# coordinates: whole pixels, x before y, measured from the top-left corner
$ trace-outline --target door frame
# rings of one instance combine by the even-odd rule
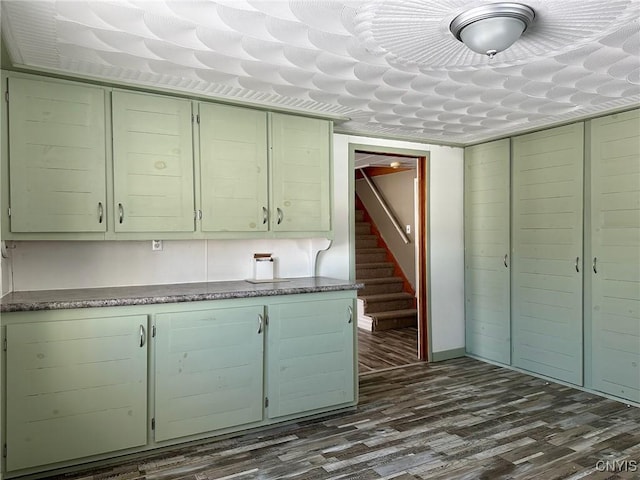
[[[417,217],[419,221],[416,227],[416,292],[418,315],[418,339],[417,358],[422,361],[429,361],[432,355],[430,301],[430,261],[428,248],[430,235],[429,224],[429,213],[428,190],[430,155],[429,150],[418,150],[353,143],[349,143],[349,233],[350,255],[349,274],[351,282],[355,280],[355,152],[363,152],[372,154],[402,156],[416,158],[417,176],[417,196],[415,200]]]

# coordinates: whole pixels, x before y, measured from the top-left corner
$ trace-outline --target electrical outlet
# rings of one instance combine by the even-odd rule
[[[406,234],[411,234],[411,225],[407,224],[409,225],[406,225]]]
[[[159,251],[163,250],[163,247],[162,240],[152,240],[152,250],[155,251]]]

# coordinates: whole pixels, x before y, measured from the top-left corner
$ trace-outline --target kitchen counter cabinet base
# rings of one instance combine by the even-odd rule
[[[340,287],[338,280],[317,278],[299,281],[316,285],[307,292],[262,296],[112,306],[11,312],[2,314],[2,331],[8,343],[3,388],[8,453],[2,478],[13,478],[25,475],[41,476],[88,467],[88,463],[105,464],[116,462],[116,456],[136,456],[155,449],[167,448],[189,442],[223,438],[267,427],[354,409],[357,403],[357,370],[355,325],[348,312],[354,307],[357,285],[346,282]],[[37,335],[62,359],[57,377],[46,376],[50,392],[64,391],[64,401],[55,395],[41,396],[38,407],[31,406],[31,376],[44,373],[33,364],[52,357],[49,352],[29,346]],[[61,404],[78,406],[74,414],[41,423],[37,415],[64,416]],[[65,382],[81,382],[74,388],[57,388]],[[81,373],[83,369],[101,367],[97,374]],[[140,348],[141,326],[145,327],[144,348]],[[38,444],[27,442],[27,438],[38,437]],[[96,410],[85,411],[88,405],[97,405]],[[93,380],[106,387],[94,388]],[[232,286],[224,283],[222,291]]]
[[[269,401],[268,416],[274,418],[355,401],[354,376],[354,358],[353,300],[348,299],[320,300],[310,302],[275,304],[269,307],[268,347],[267,354],[268,395]]]
[[[6,468],[11,471],[140,446],[147,444],[147,350],[140,340],[141,331],[147,328],[147,315],[132,315],[107,318],[91,318],[42,323],[25,323],[8,325],[6,333],[7,344],[6,371],[6,441],[7,447]]]
[[[214,308],[191,312],[159,313],[155,318],[156,333],[155,354],[155,440],[160,441],[262,421],[264,307],[260,305],[231,308]]]

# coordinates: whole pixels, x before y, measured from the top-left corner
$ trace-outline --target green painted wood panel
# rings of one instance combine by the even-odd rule
[[[106,228],[106,162],[104,89],[95,87],[49,81],[18,78],[9,78],[9,143],[11,231],[18,233],[104,232]]]
[[[268,194],[268,171],[267,112],[230,106],[200,103],[200,155],[202,230],[208,232],[221,232],[225,231],[244,232],[268,231],[269,227]]]
[[[465,282],[465,331],[467,352],[487,359],[505,364],[510,364],[511,339],[510,322],[510,226],[510,140],[505,139],[465,148]]]
[[[596,119],[591,121],[591,262],[588,273],[591,277],[591,337],[592,384],[595,389],[640,403],[640,110]]]
[[[260,316],[264,314],[264,306],[255,306],[212,309],[192,312],[166,313],[156,315],[156,364],[155,379],[156,423],[155,440],[159,441],[262,421],[263,395],[263,341],[264,323],[259,333]]]
[[[140,347],[140,326],[147,327],[147,315],[128,316],[7,325],[6,398],[7,470],[11,471],[125,449],[146,444],[147,420],[147,346]]]
[[[269,419],[351,402],[355,400],[354,375],[354,324],[349,318],[354,299],[334,299],[269,305],[269,324],[267,334],[267,382],[269,405],[267,410]]]
[[[582,385],[583,377],[582,269],[583,217],[583,148],[584,127],[582,122],[513,138],[512,177],[512,361],[514,366],[578,385]]]
[[[272,181],[271,226],[274,231],[294,231],[322,232],[331,230],[330,121],[274,113],[271,118],[272,138]]]
[[[191,101],[169,97],[114,91],[112,95],[113,137],[114,201],[115,232],[191,232],[195,231],[194,214],[194,177],[192,131],[192,114]]]

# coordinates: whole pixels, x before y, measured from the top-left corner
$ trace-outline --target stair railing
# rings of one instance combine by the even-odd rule
[[[397,219],[393,213],[388,206],[388,205],[384,198],[380,192],[366,172],[364,168],[360,168],[360,172],[376,198],[387,215],[391,222],[394,227],[402,239],[405,244],[410,243],[410,240],[405,233]]]

